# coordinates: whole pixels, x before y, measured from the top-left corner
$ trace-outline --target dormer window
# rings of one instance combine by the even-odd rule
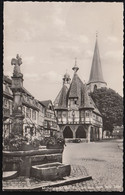
[[[77,99],[74,99],[74,103],[76,106],[77,102]]]
[[[97,90],[97,85],[94,85],[94,90]]]
[[[49,109],[52,110],[52,106],[50,104]]]
[[[27,96],[27,102],[29,102],[29,96]]]

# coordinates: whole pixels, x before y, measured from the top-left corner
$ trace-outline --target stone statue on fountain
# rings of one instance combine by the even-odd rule
[[[16,57],[17,58],[12,58],[11,62],[11,66],[12,65],[16,66],[14,67],[13,76],[18,76],[16,77],[21,76],[22,76],[22,74],[20,70],[20,66],[22,63],[22,59],[19,55],[18,53]]]

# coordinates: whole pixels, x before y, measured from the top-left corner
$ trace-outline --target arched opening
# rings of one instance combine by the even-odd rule
[[[70,127],[68,126],[66,126],[63,132],[64,139],[65,138],[73,138],[73,133]]]
[[[76,132],[76,138],[86,138],[86,132],[83,126],[79,126]]]

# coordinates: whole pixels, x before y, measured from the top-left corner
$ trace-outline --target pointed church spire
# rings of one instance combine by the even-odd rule
[[[92,64],[90,75],[89,81],[88,84],[91,83],[98,82],[105,83],[104,78],[103,80],[103,75],[102,70],[100,57],[98,45],[98,34],[96,31],[96,39],[94,52]]]
[[[77,58],[75,58],[75,64],[73,68],[72,68],[74,71],[75,74],[79,69],[77,65]]]

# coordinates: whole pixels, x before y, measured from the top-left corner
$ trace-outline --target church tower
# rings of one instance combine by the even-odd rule
[[[93,92],[95,88],[96,89],[101,88],[103,87],[106,87],[107,83],[104,81],[103,76],[102,70],[100,57],[99,52],[97,36],[97,33],[96,36],[96,40],[94,52],[92,64],[91,69],[89,80],[87,84],[88,90],[89,92]]]

